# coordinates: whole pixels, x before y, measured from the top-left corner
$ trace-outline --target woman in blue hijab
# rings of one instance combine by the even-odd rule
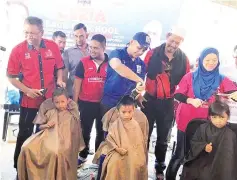
[[[208,115],[208,104],[209,104],[215,101],[215,95],[219,93],[223,93],[230,94],[229,97],[237,101],[237,88],[235,84],[228,78],[224,76],[219,73],[219,68],[220,64],[219,57],[219,53],[217,49],[213,48],[205,48],[201,53],[198,59],[198,68],[193,72],[186,74],[180,82],[176,89],[175,95],[175,99],[179,101],[180,103],[177,109],[175,118],[177,125],[178,130],[177,135],[177,146],[174,154],[170,161],[169,165],[166,172],[166,180],[175,180],[176,175],[179,168],[184,155],[183,149],[184,143],[183,139],[184,139],[185,132],[187,125],[191,120],[196,119],[207,119]]]
[[[214,48],[207,48],[202,51],[202,52],[198,60],[198,65],[199,63],[198,69],[192,74],[192,78],[194,80],[192,81],[195,97],[205,101],[209,99],[216,91],[219,86],[224,78],[219,72],[219,64],[220,66],[219,57],[219,52]]]

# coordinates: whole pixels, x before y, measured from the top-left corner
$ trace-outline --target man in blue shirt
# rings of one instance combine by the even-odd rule
[[[129,42],[128,47],[121,49],[116,49],[110,53],[108,69],[107,70],[107,76],[105,82],[104,89],[104,93],[101,101],[102,115],[104,115],[107,111],[113,107],[115,107],[123,96],[131,94],[132,90],[136,87],[138,91],[144,90],[144,81],[146,70],[145,63],[139,58],[150,46],[150,42],[151,40],[147,33],[139,32],[134,35],[133,39]]]

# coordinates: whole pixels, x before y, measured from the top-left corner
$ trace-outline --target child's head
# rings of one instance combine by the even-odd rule
[[[229,106],[225,103],[218,100],[218,101],[215,102],[210,105],[208,114],[209,114],[210,119],[213,125],[217,127],[217,128],[221,128],[225,126],[226,125],[230,115],[230,111]]]
[[[117,107],[118,111],[119,111],[119,115],[122,120],[131,120],[134,114],[135,104],[135,102],[133,98],[128,95],[126,96],[124,96],[121,100]]]
[[[53,102],[58,110],[62,111],[67,109],[68,100],[68,96],[67,91],[63,88],[56,88],[54,92],[53,93]]]

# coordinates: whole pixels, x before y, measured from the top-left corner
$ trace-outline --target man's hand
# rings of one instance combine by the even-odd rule
[[[123,155],[127,154],[128,151],[126,149],[122,148],[116,148],[116,150],[120,155],[125,156]]]
[[[57,85],[63,88],[67,87],[66,86],[65,82],[64,82],[61,80],[57,80]]]
[[[26,92],[25,94],[29,97],[32,98],[36,98],[40,96],[44,96],[43,95],[39,89],[31,89],[29,88]]]
[[[212,152],[212,143],[210,143],[206,145],[205,150],[205,151],[209,153]]]
[[[147,102],[147,101],[140,93],[135,99],[137,100],[138,104],[138,106],[142,108],[142,109],[145,108],[143,104],[143,102]]]
[[[197,98],[196,99],[190,98],[187,99],[187,104],[191,104],[192,105],[196,108],[200,107],[201,106],[202,106],[203,101]]]
[[[145,89],[145,85],[143,81],[139,82],[138,82],[136,86],[136,90],[140,95]]]
[[[55,121],[49,121],[47,124],[48,128],[51,128],[55,126]]]

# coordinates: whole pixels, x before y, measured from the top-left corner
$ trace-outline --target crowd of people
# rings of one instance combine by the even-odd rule
[[[156,140],[154,168],[157,180],[175,180],[180,164],[185,163],[181,179],[220,180],[237,180],[237,173],[234,169],[237,161],[236,144],[237,124],[228,122],[231,117],[231,111],[227,103],[219,97],[220,93],[232,101],[237,101],[237,84],[228,77],[221,74],[219,70],[220,62],[218,50],[212,47],[208,47],[203,50],[198,58],[197,69],[191,72],[189,60],[185,53],[179,48],[185,37],[185,30],[178,26],[173,27],[171,31],[167,32],[166,42],[151,50],[150,45],[152,40],[147,32],[137,32],[131,39],[126,47],[114,50],[107,56],[106,51],[106,37],[101,34],[95,34],[88,40],[89,35],[85,24],[81,23],[75,25],[73,31],[76,45],[65,50],[67,35],[61,31],[55,31],[51,40],[43,38],[43,21],[37,17],[30,16],[25,19],[24,26],[25,40],[14,47],[8,60],[7,75],[9,80],[21,93],[19,128],[14,157],[14,166],[18,172],[17,179],[22,180],[39,180],[73,180],[77,179],[77,168],[85,163],[90,152],[90,137],[94,121],[96,129],[95,149],[96,153],[93,162],[100,164],[97,180],[145,180],[149,178],[147,169],[149,142],[155,123],[157,136]],[[184,155],[185,132],[188,124],[194,119],[204,119],[208,121],[198,129],[191,140],[190,154]],[[177,126],[177,145],[167,168],[165,162],[169,135],[175,119]],[[233,52],[237,62],[237,46]],[[36,124],[36,132],[33,133],[33,129]],[[145,55],[144,61],[139,57]],[[223,170],[228,167],[228,171]]]

